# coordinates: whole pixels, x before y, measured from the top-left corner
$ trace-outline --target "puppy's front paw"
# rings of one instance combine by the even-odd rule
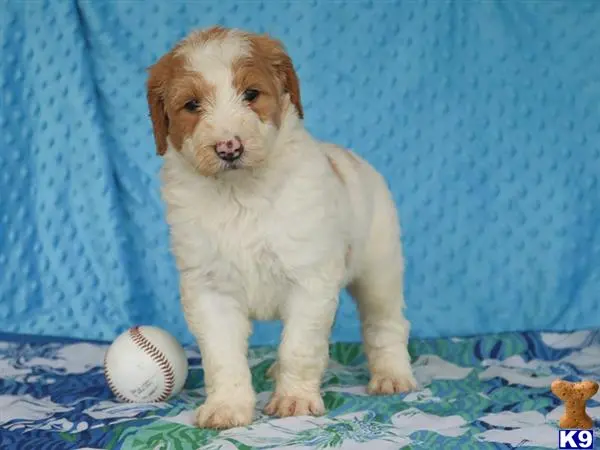
[[[269,415],[273,415],[281,417],[298,416],[308,415],[319,416],[325,414],[325,408],[323,400],[319,392],[295,395],[282,395],[275,392],[265,408],[265,413]]]
[[[196,425],[201,428],[225,429],[248,425],[252,423],[254,414],[255,401],[253,396],[246,396],[242,395],[238,397],[232,396],[218,398],[210,396],[206,399],[205,403],[196,410]]]
[[[367,388],[367,392],[371,395],[387,395],[406,392],[416,389],[417,383],[412,373],[411,372],[389,373],[383,372],[381,373],[375,372],[372,376]]]

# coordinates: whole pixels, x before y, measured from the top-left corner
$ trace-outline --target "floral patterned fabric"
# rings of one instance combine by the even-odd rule
[[[557,422],[563,410],[561,402],[550,392],[549,385],[556,377],[571,380],[600,379],[600,331],[582,331],[565,334],[528,332],[478,337],[412,341],[410,346],[415,372],[421,388],[416,392],[386,397],[369,397],[364,390],[369,377],[360,344],[339,343],[331,345],[331,361],[321,388],[328,411],[327,416],[272,419],[261,414],[260,410],[266,403],[274,384],[265,375],[276,356],[275,348],[254,348],[249,357],[258,398],[256,421],[250,426],[219,432],[191,427],[195,408],[204,398],[201,357],[195,348],[187,348],[191,370],[184,391],[170,402],[153,404],[123,404],[115,400],[105,383],[101,367],[106,343],[49,340],[23,336],[0,336],[0,448],[24,450],[67,449],[138,449],[143,450],[200,449],[306,449],[310,448],[375,449],[466,449],[557,448],[558,439]],[[600,393],[588,403],[588,412],[595,420],[597,435],[600,423]]]

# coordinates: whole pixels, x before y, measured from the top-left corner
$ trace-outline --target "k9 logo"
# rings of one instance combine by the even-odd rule
[[[575,430],[561,429],[559,432],[559,449],[594,449],[594,435],[592,430]]]

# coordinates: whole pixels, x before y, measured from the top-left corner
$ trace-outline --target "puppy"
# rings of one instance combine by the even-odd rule
[[[247,359],[248,339],[251,333],[251,320],[282,320],[283,329],[277,362],[272,369],[276,388],[264,412],[280,417],[323,414],[325,410],[319,387],[328,362],[328,342],[341,288],[346,288],[358,304],[365,350],[371,375],[367,391],[372,394],[394,394],[416,387],[407,347],[409,324],[404,315],[403,282],[403,261],[397,212],[385,181],[369,164],[351,151],[314,139],[304,127],[299,82],[291,60],[280,42],[268,36],[214,26],[188,35],[149,69],[147,96],[157,151],[164,159],[161,171],[162,196],[165,202],[173,252],[180,275],[180,295],[187,325],[197,340],[203,359],[207,398],[196,414],[197,426],[209,428],[227,428],[251,424],[256,401]]]

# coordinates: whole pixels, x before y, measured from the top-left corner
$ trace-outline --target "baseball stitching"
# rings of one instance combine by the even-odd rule
[[[108,351],[107,351],[104,358],[104,374],[107,381],[107,383],[110,389],[114,394],[117,398],[119,400],[123,402],[128,402],[129,400],[122,395],[121,394],[116,387],[108,370],[107,365],[107,359]]]
[[[175,380],[173,367],[164,354],[143,335],[138,326],[136,326],[129,329],[129,335],[133,342],[151,358],[159,367],[165,379],[165,388],[157,400],[159,403],[165,401],[171,394],[173,390]],[[105,355],[104,373],[110,388],[118,399],[122,401],[129,401],[123,395],[119,393],[107,369],[106,360]]]

